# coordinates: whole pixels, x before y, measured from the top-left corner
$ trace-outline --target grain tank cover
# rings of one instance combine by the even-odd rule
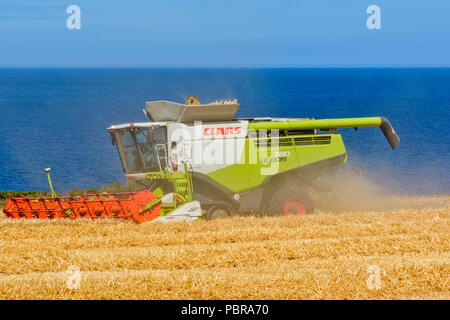
[[[150,121],[160,122],[169,121],[187,123],[191,123],[197,120],[200,120],[205,122],[226,121],[232,121],[239,107],[239,104],[236,99],[226,99],[224,100],[219,100],[205,104],[192,104],[188,101],[184,104],[176,103],[168,101],[155,101],[147,102],[145,112]]]

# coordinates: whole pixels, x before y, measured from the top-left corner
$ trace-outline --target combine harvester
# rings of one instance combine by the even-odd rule
[[[128,181],[135,180],[146,186],[146,190],[132,193],[89,194],[77,197],[10,198],[3,211],[8,218],[70,219],[87,218],[118,218],[146,222],[183,220],[212,219],[250,212],[271,215],[302,215],[313,211],[316,194],[325,195],[330,194],[329,179],[348,159],[342,136],[336,131],[340,128],[379,127],[394,150],[401,141],[387,119],[379,117],[315,120],[307,118],[234,118],[239,106],[236,99],[217,101],[202,105],[196,95],[190,95],[184,104],[162,101],[147,102],[144,111],[150,122],[113,125],[108,128],[113,145],[117,146],[124,171]]]

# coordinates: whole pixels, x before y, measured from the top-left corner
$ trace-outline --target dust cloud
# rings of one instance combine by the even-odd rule
[[[342,169],[337,172],[334,177],[329,180],[331,191],[329,196],[324,199],[316,199],[316,209],[323,211],[340,212],[371,211],[392,211],[404,209],[420,209],[441,207],[450,205],[448,197],[439,195],[429,196],[405,195],[403,190],[396,190],[392,187],[393,183],[390,183],[389,179],[384,179],[383,183],[375,183],[369,177],[359,173],[358,170],[346,169]]]

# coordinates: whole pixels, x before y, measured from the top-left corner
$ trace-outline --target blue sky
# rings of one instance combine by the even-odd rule
[[[363,66],[392,67],[429,66],[450,67],[450,0],[266,0],[135,0],[125,1],[103,0],[0,0],[0,67],[9,67],[231,67],[359,67]],[[81,30],[67,30],[66,25],[66,7],[76,3],[81,9]],[[377,4],[381,9],[381,30],[369,30],[366,26],[367,6]]]

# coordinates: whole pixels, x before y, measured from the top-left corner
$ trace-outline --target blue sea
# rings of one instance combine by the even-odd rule
[[[203,103],[224,98],[237,98],[241,104],[237,117],[303,117],[326,118],[384,116],[389,119],[401,138],[399,148],[393,152],[378,128],[340,129],[346,143],[350,166],[359,167],[367,177],[391,190],[405,194],[437,194],[450,192],[450,69],[354,69],[0,69],[0,190],[48,190],[44,168],[51,167],[55,190],[62,193],[74,188],[100,187],[115,181],[125,182],[119,158],[106,129],[111,124],[146,121],[143,109],[146,101],[163,99],[182,102],[189,93],[196,93]]]

